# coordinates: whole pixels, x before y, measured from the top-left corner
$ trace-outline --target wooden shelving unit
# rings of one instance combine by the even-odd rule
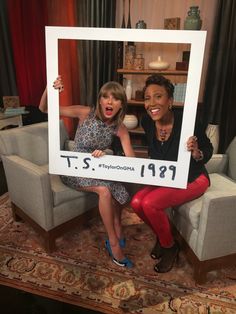
[[[125,69],[121,68],[123,69],[117,69],[117,73],[121,74],[125,74],[142,75],[157,74],[166,75],[171,76],[169,75],[178,76],[187,76],[188,72],[189,71],[172,70],[171,69],[167,70],[161,70],[149,69],[139,70]]]
[[[138,127],[134,129],[131,129],[130,128],[129,133],[134,134],[145,134],[143,128],[142,127]]]
[[[131,106],[136,106],[134,107],[139,106],[144,106],[144,101],[141,100],[137,101],[139,100],[130,99],[132,100],[128,100],[128,105]]]

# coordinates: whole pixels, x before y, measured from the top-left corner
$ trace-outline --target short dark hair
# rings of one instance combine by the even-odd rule
[[[174,92],[174,86],[169,79],[168,79],[163,76],[158,74],[155,74],[150,76],[146,79],[144,89],[144,94],[146,89],[149,85],[155,84],[153,85],[157,85],[162,86],[165,88],[169,98],[173,98]]]

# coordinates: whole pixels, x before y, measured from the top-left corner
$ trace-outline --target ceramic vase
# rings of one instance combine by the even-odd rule
[[[143,21],[145,20],[139,20],[136,24],[136,28],[139,29],[146,29],[146,25],[147,26],[145,22]]]
[[[134,70],[143,70],[144,68],[144,61],[145,61],[142,54],[137,54],[134,59],[134,64],[133,66]]]
[[[132,82],[131,80],[127,80],[125,91],[127,99],[127,100],[131,100],[132,94]]]
[[[126,129],[133,129],[137,127],[138,123],[138,119],[135,115],[131,114],[126,114],[124,119],[123,121],[124,125],[128,128]]]
[[[133,69],[135,55],[136,53],[136,46],[133,44],[130,43],[125,46],[125,68],[128,69]]]
[[[190,6],[190,10],[188,11],[188,15],[185,20],[184,23],[184,29],[187,30],[200,30],[202,25],[202,21],[200,17],[200,11],[198,6]]]

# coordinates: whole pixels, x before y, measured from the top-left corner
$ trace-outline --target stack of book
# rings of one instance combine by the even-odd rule
[[[174,97],[174,101],[177,102],[184,102],[185,100],[186,88],[187,84],[185,83],[177,83],[176,85],[175,83]]]
[[[26,113],[25,107],[7,107],[4,112],[5,115],[9,115],[20,114]]]

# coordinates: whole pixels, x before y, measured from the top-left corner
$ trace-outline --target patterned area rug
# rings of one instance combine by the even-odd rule
[[[0,199],[0,284],[6,285],[50,298],[106,313],[142,313],[146,314],[165,313],[236,313],[236,267],[209,273],[207,284],[200,286],[195,284],[192,278],[192,269],[181,253],[179,263],[168,274],[158,274],[153,271],[154,261],[149,257],[149,253],[154,243],[154,237],[150,229],[140,221],[129,207],[124,210],[122,219],[125,226],[125,235],[127,239],[126,255],[135,262],[135,267],[129,270],[116,266],[110,259],[104,247],[105,231],[99,218],[91,219],[86,226],[66,234],[57,240],[57,251],[50,255],[46,254],[40,245],[38,236],[25,222],[13,222],[8,194],[4,194]]]

